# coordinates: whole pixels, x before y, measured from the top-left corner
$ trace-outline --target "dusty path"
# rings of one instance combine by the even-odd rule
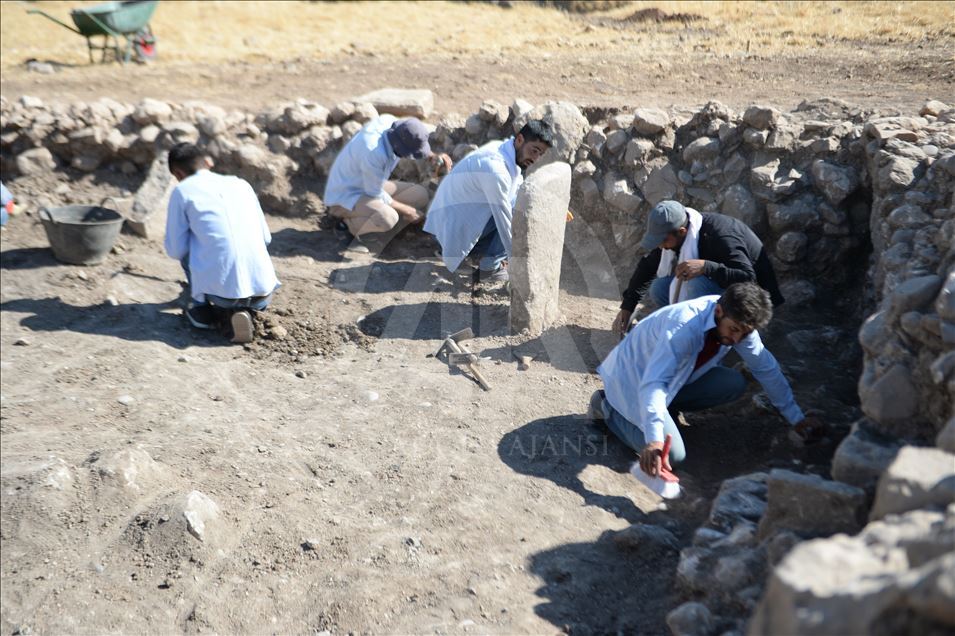
[[[330,106],[382,86],[429,88],[434,92],[437,112],[472,113],[485,98],[510,102],[518,95],[536,104],[557,98],[583,105],[610,107],[673,106],[690,107],[715,99],[734,107],[764,102],[791,109],[807,98],[834,97],[864,106],[917,111],[926,98],[955,94],[955,66],[951,55],[916,49],[859,46],[849,57],[842,51],[787,54],[770,57],[738,55],[723,57],[689,55],[683,60],[626,50],[550,52],[537,56],[521,55],[467,57],[436,54],[424,57],[354,56],[322,61],[300,60],[281,63],[241,63],[214,65],[171,65],[159,67],[110,67],[108,74],[94,67],[69,68],[51,77],[8,70],[0,81],[0,91],[9,98],[26,93],[50,100],[91,101],[105,95],[121,101],[136,102],[144,96],[176,101],[200,99],[228,107],[261,110],[303,96]]]

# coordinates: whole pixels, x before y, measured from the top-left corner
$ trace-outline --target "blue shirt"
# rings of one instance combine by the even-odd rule
[[[329,175],[324,196],[324,202],[326,206],[338,205],[352,211],[362,196],[380,199],[390,204],[392,199],[384,190],[384,185],[399,162],[399,158],[394,152],[385,134],[397,119],[391,115],[383,115],[369,121],[347,144],[336,157]]]
[[[478,241],[489,220],[493,218],[499,235],[509,257],[512,241],[512,209],[523,178],[516,162],[516,154],[513,137],[503,141],[492,141],[469,154],[457,164],[441,182],[429,209],[424,229],[435,236],[441,246],[444,263],[451,272],[455,271]]]
[[[172,193],[169,204],[164,245],[168,256],[178,260],[188,259],[192,298],[199,302],[205,302],[205,295],[210,294],[228,299],[242,299],[271,294],[279,285],[267,248],[271,238],[259,201],[249,183],[237,177],[217,174],[207,170],[200,170],[179,183]]]
[[[597,369],[604,383],[607,401],[629,421],[640,428],[647,442],[664,442],[663,430],[667,407],[683,386],[697,379],[719,363],[732,348],[737,351],[747,366],[766,391],[770,399],[790,424],[799,423],[804,417],[775,358],[763,345],[758,333],[754,331],[733,347],[720,346],[716,355],[694,371],[697,356],[703,347],[706,332],[716,327],[715,310],[720,296],[702,297],[662,308],[638,323]]]

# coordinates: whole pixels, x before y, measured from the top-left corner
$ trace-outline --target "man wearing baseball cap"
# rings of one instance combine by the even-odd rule
[[[648,216],[646,232],[640,244],[641,249],[649,252],[640,260],[624,294],[620,310],[612,325],[613,332],[623,335],[629,328],[633,311],[645,292],[659,307],[707,295],[719,295],[733,283],[755,282],[769,293],[774,306],[784,303],[772,265],[761,241],[748,226],[733,217],[712,213],[700,213],[673,200],[665,200],[653,207]]]
[[[406,225],[422,223],[429,199],[428,190],[417,184],[388,179],[401,158],[408,157],[417,159],[434,157],[435,163],[443,164],[445,171],[450,170],[451,162],[447,154],[433,155],[429,143],[429,129],[416,118],[398,119],[391,115],[383,115],[368,122],[346,145],[335,159],[326,185],[324,201],[331,215],[340,220],[353,237],[368,239],[374,236],[384,242]],[[351,248],[356,251],[368,251],[358,240]]]

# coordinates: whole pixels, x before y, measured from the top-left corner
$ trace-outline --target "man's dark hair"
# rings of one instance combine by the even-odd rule
[[[525,142],[538,141],[543,143],[550,147],[554,145],[554,135],[552,126],[549,122],[542,120],[529,120],[521,129],[518,134],[522,136]]]
[[[175,167],[191,175],[202,167],[203,161],[205,155],[196,145],[186,142],[175,144],[168,153],[168,166],[171,172]]]
[[[772,318],[773,309],[769,293],[753,282],[731,284],[724,292],[718,302],[722,308],[724,316],[728,317],[747,328],[757,330],[766,326]]]

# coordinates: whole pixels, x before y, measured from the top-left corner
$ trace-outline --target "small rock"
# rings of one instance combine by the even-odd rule
[[[188,357],[184,355],[182,355],[177,358],[177,362],[184,363],[188,363],[189,361]]]
[[[202,492],[193,490],[186,497],[183,509],[183,516],[186,520],[189,533],[202,542],[206,535],[207,525],[217,519],[219,515],[219,507],[215,502]]]
[[[302,542],[301,546],[304,551],[318,551],[320,543],[317,539],[308,539]]]
[[[56,72],[55,68],[52,64],[45,62],[41,62],[37,60],[29,60],[26,65],[27,70],[30,72],[35,72],[41,74],[52,74]]]
[[[379,400],[380,395],[376,392],[371,390],[367,390],[362,393],[362,397],[366,400],[371,402]]]
[[[304,379],[307,377],[307,373],[303,370],[299,370],[295,372],[295,376],[299,378]]]
[[[125,406],[130,406],[135,403],[136,399],[127,394],[119,396],[116,400],[121,404]]]
[[[119,306],[119,301],[113,296],[111,295],[106,297],[104,303],[110,306]]]
[[[679,542],[673,533],[660,526],[640,523],[635,523],[629,527],[616,533],[613,538],[615,543],[620,547],[627,550],[657,550],[661,549],[675,552],[679,550]]]
[[[15,346],[28,346],[32,343],[30,341],[24,338],[18,338],[14,343]]]

